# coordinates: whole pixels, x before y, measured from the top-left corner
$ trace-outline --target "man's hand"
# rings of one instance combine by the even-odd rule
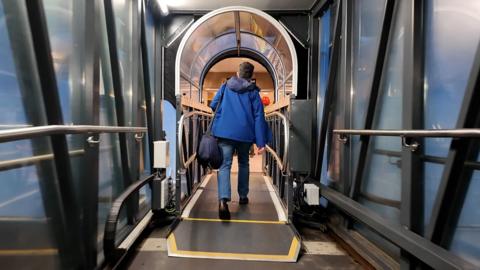
[[[260,155],[264,153],[265,151],[265,147],[262,147],[257,149],[257,154]]]

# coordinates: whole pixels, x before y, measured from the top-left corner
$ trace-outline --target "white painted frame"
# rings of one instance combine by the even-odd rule
[[[203,16],[192,25],[187,31],[183,37],[180,44],[176,55],[175,70],[175,94],[177,97],[181,95],[180,88],[180,73],[181,57],[186,43],[190,37],[198,27],[211,18],[220,14],[224,13],[237,11],[251,13],[259,16],[263,18],[273,25],[280,33],[287,43],[290,53],[292,60],[292,70],[293,74],[292,79],[292,93],[295,97],[297,94],[298,68],[298,63],[297,56],[293,42],[285,28],[278,21],[268,14],[260,10],[254,8],[241,6],[229,6],[212,11]]]

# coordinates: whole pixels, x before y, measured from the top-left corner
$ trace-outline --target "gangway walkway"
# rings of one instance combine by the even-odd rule
[[[254,173],[250,175],[249,205],[238,205],[238,194],[234,191],[236,187],[236,175],[232,175],[232,201],[229,205],[231,215],[231,219],[227,221],[218,219],[217,178],[215,173],[207,175],[182,213],[182,219],[176,228],[167,238],[168,256],[199,258],[248,260],[263,261],[296,262],[300,249],[300,238],[288,223],[283,209],[269,178],[259,173]]]
[[[122,266],[129,269],[157,269],[236,270],[253,269],[274,270],[337,269],[365,269],[365,265],[361,264],[327,233],[302,227],[294,229],[292,225],[285,222],[286,216],[277,194],[269,179],[261,173],[250,173],[249,205],[239,205],[236,191],[237,175],[233,172],[231,176],[232,186],[232,201],[229,205],[231,216],[231,221],[222,221],[218,219],[217,182],[216,172],[205,176],[203,180],[182,213],[181,220],[171,233],[171,226],[156,226],[142,242],[138,245],[137,250]],[[299,229],[299,235],[295,229]]]

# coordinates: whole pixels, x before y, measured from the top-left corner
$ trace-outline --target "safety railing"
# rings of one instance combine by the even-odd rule
[[[337,135],[337,139],[343,143],[348,143],[348,136],[381,136],[400,137],[402,140],[402,144],[403,146],[411,149],[411,151],[416,151],[420,145],[418,142],[411,140],[415,138],[432,137],[464,138],[480,137],[480,129],[473,128],[469,129],[445,129],[423,130],[373,130],[351,129],[336,129],[332,132]]]
[[[289,142],[290,135],[289,134],[290,127],[290,123],[287,117],[282,113],[278,111],[273,111],[266,114],[266,119],[268,120],[277,117],[281,119],[282,120],[284,136],[283,153],[282,157],[280,157],[276,150],[271,147],[267,145],[266,149],[272,156],[276,161],[276,163],[279,168],[284,173],[287,169],[288,156]]]
[[[130,247],[149,222],[152,217],[152,212],[150,211],[141,219],[137,220],[136,224],[134,224],[134,229],[129,234],[121,243],[117,243],[116,235],[117,233],[117,226],[120,217],[121,211],[131,196],[135,195],[141,188],[152,182],[155,177],[165,178],[164,174],[160,176],[153,174],[131,185],[121,194],[117,198],[113,203],[107,218],[104,230],[103,247],[105,258],[110,261],[118,261]]]
[[[189,159],[185,160],[183,145],[183,132],[184,128],[183,128],[186,120],[194,116],[198,116],[213,117],[213,115],[214,114],[200,111],[192,111],[183,114],[178,122],[179,126],[178,138],[178,150],[180,157],[181,168],[184,169],[188,168],[189,165],[195,160],[196,156],[196,152],[192,153],[188,158]]]
[[[480,129],[471,128],[473,129],[444,129],[422,130],[372,130],[350,129],[337,129],[333,130],[333,134],[346,135],[352,135],[375,136],[387,136],[414,137],[480,137]]]
[[[83,134],[116,133],[138,133],[135,138],[139,139],[143,138],[143,134],[148,131],[146,127],[129,127],[107,126],[83,125],[48,125],[44,126],[40,126],[2,130],[0,132],[0,143],[11,141],[34,138],[37,137],[54,135],[61,134]],[[91,143],[96,143],[93,138],[89,138]]]

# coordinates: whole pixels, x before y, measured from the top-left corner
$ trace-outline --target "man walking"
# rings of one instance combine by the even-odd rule
[[[265,150],[265,146],[271,137],[271,132],[265,120],[263,105],[259,93],[259,89],[254,82],[251,81],[253,75],[254,67],[250,62],[244,62],[239,65],[239,69],[236,76],[230,78],[220,89],[216,94],[210,105],[211,108],[215,109],[219,101],[221,102],[215,117],[212,128],[212,134],[216,137],[223,153],[223,162],[218,173],[218,183],[219,217],[222,219],[230,219],[230,213],[228,207],[228,203],[231,199],[231,187],[230,178],[233,154],[236,149],[238,156],[238,191],[240,199],[239,204],[248,204],[249,180],[249,149],[254,142],[257,146],[258,150],[257,154],[262,154]]]

